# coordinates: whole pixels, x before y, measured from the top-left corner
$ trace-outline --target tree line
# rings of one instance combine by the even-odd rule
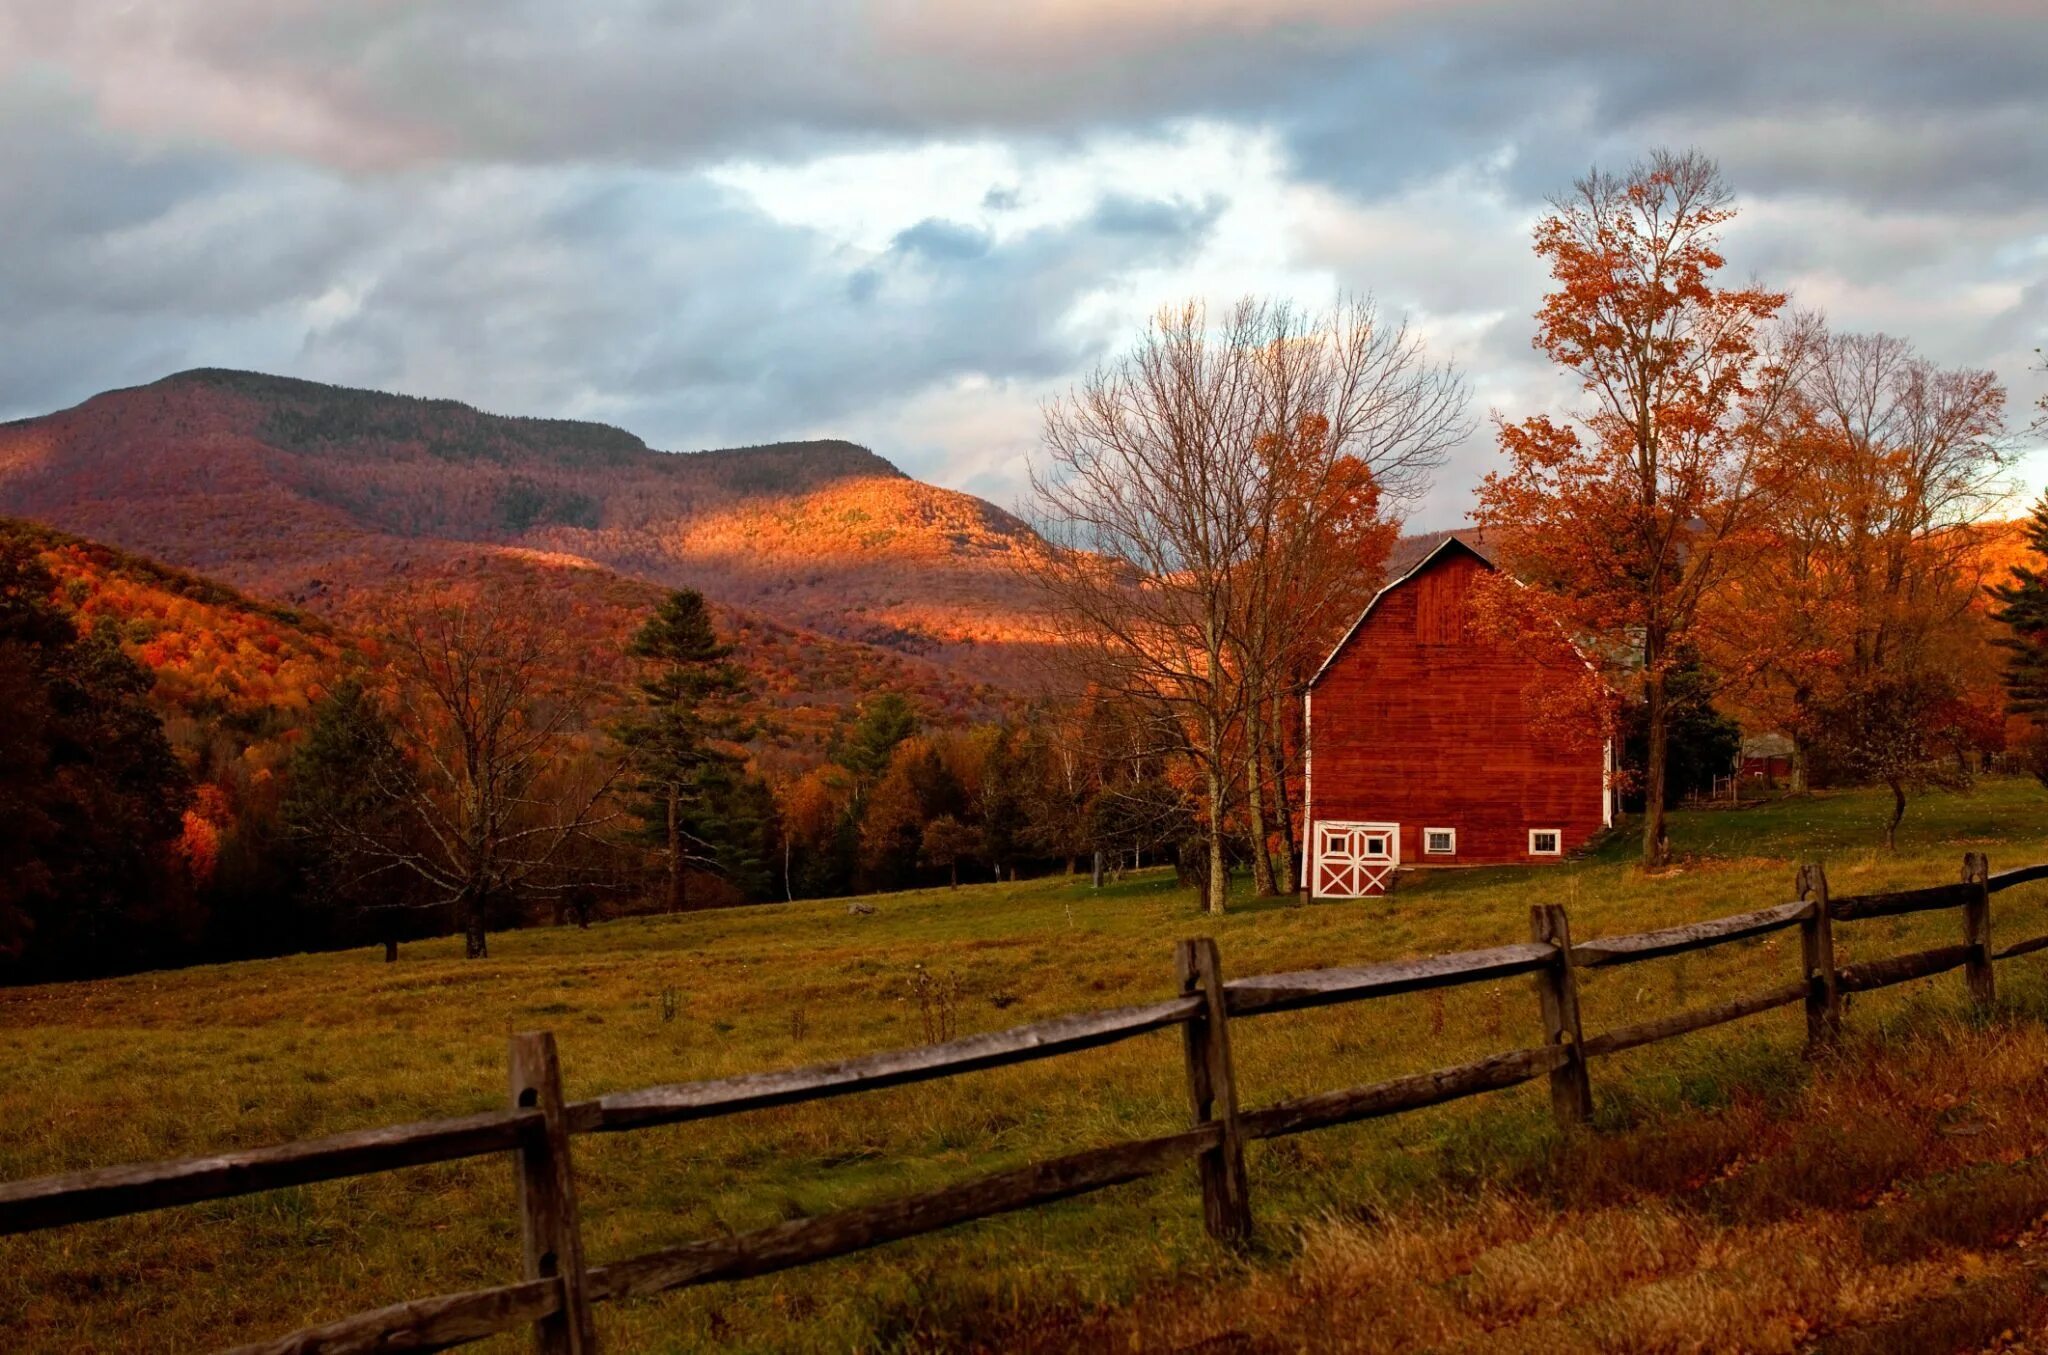
[[[132,638],[110,617],[81,625],[31,535],[0,535],[0,688],[17,714],[0,741],[0,980],[24,981],[373,943],[391,957],[410,939],[458,933],[469,956],[485,957],[494,931],[537,923],[587,923],[597,916],[805,898],[1179,860],[1190,803],[1138,726],[1105,702],[1045,702],[984,724],[940,717],[903,692],[881,690],[844,717],[818,765],[771,780],[753,760],[760,705],[698,592],[670,592],[624,643],[629,685],[538,597],[485,585],[397,596],[357,662],[310,702],[282,765],[239,786],[230,812],[206,757],[166,731],[195,717],[151,698],[160,679],[126,650]]]

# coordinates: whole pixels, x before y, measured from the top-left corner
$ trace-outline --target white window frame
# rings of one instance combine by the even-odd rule
[[[1422,830],[1423,836],[1422,840],[1424,856],[1455,856],[1457,852],[1456,829],[1441,827],[1426,827]],[[1448,839],[1450,845],[1440,850],[1431,845],[1431,839],[1434,834],[1444,834]]]
[[[1533,828],[1529,830],[1528,853],[1533,856],[1562,856],[1562,829],[1548,828]],[[1551,835],[1554,845],[1547,850],[1538,847],[1537,840],[1542,833]]]

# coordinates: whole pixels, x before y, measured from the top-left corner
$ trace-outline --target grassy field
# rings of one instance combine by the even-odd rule
[[[2034,1125],[2048,1126],[2045,954],[2000,966],[2001,1011],[1988,1023],[1964,1019],[1956,975],[1854,1000],[1846,1057],[1820,1070],[1800,1060],[1797,1008],[1595,1064],[1598,1132],[1567,1139],[1553,1129],[1541,1085],[1413,1115],[1253,1146],[1250,1166],[1261,1237],[1248,1257],[1225,1257],[1202,1235],[1191,1172],[765,1279],[599,1310],[610,1349],[1293,1348],[1333,1344],[1523,1348],[1687,1349],[1684,1331],[1734,1333],[1760,1349],[1798,1349],[1820,1338],[1880,1341],[1913,1305],[1967,1291],[1968,1320],[2031,1322],[2034,1289],[2019,1241],[2048,1198]],[[1301,907],[1260,900],[1214,920],[1156,872],[1099,891],[1066,879],[875,897],[871,916],[828,901],[496,936],[489,961],[463,962],[457,941],[410,946],[396,966],[367,950],[0,992],[0,1179],[246,1145],[500,1105],[508,1031],[554,1029],[571,1096],[825,1060],[922,1041],[917,966],[957,989],[957,1034],[1169,994],[1175,937],[1214,934],[1228,975],[1393,958],[1525,939],[1531,902],[1564,902],[1579,938],[1721,915],[1786,899],[1797,860],[1824,859],[1836,893],[1954,880],[1966,848],[1989,851],[1994,869],[2048,858],[2048,798],[2030,781],[1916,803],[1895,857],[1877,853],[1878,800],[1852,794],[1673,819],[1679,869],[1649,880],[1629,865],[1626,841],[1561,867],[1412,876],[1392,898]],[[505,1281],[518,1270],[510,1169],[485,1161],[269,1194],[0,1241],[0,1345],[10,1350],[207,1349],[398,1299]],[[1107,1050],[819,1105],[577,1142],[588,1253],[600,1262],[686,1239],[819,1212],[1063,1151],[1179,1128],[1185,1115],[1177,1035],[1165,1032]],[[1247,1107],[1538,1042],[1537,1002],[1527,979],[1236,1023],[1237,1059]],[[1588,1031],[1797,978],[1794,932],[1679,959],[1587,975],[1583,996]],[[1940,914],[1839,928],[1841,962],[1960,939],[1959,918]],[[1998,897],[1994,938],[2048,933],[2048,892],[2037,886]],[[1948,1215],[2010,1220],[2034,1190],[2040,1209],[1979,1238]],[[1987,1212],[1915,1203],[1973,1189],[2005,1202]]]

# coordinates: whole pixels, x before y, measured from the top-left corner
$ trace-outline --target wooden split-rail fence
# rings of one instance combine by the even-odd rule
[[[1554,1113],[1568,1125],[1591,1116],[1590,1060],[1788,1005],[1804,1003],[1808,1048],[1825,1047],[1839,1032],[1843,996],[1961,968],[1976,1003],[1993,999],[1993,961],[2048,949],[2048,935],[1992,949],[1990,898],[1999,891],[2048,877],[2048,863],[1992,874],[1982,854],[1967,854],[1959,884],[1831,899],[1819,865],[1799,869],[1795,901],[1706,922],[1573,943],[1562,906],[1533,907],[1528,942],[1412,960],[1224,980],[1214,942],[1188,939],[1176,947],[1180,995],[1164,1002],[1072,1015],[1027,1026],[827,1065],[662,1086],[565,1103],[553,1035],[527,1032],[510,1040],[510,1105],[498,1112],[353,1132],[269,1148],[75,1173],[0,1185],[0,1234],[18,1233],[409,1166],[508,1153],[515,1162],[525,1273],[518,1283],[404,1302],[238,1348],[239,1355],[301,1355],[436,1350],[530,1325],[536,1350],[586,1355],[597,1348],[593,1307],[602,1302],[782,1270],[993,1215],[1061,1200],[1194,1163],[1208,1232],[1229,1244],[1244,1240],[1253,1225],[1244,1156],[1246,1142],[1393,1114],[1548,1077]],[[1192,1126],[1183,1132],[1078,1152],[915,1195],[594,1265],[583,1255],[570,1147],[574,1136],[635,1130],[940,1078],[1109,1044],[1168,1027],[1181,1028]],[[1241,1108],[1230,1048],[1232,1019],[1525,975],[1536,977],[1546,1042],[1448,1068],[1248,1109]],[[1630,964],[1750,939],[1796,927],[1801,934],[1799,979],[1749,995],[1585,1037],[1581,1028],[1575,971]],[[1838,968],[1833,957],[1833,924],[1940,909],[1960,910],[1959,943]]]

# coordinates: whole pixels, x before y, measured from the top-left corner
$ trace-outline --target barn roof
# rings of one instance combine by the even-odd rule
[[[1382,599],[1393,590],[1421,573],[1429,564],[1448,551],[1461,548],[1491,567],[1498,569],[1483,532],[1473,528],[1420,534],[1400,539],[1390,553],[1387,564],[1388,581],[1373,597],[1310,679],[1309,686],[1315,686],[1352,640]]]
[[[1421,533],[1400,538],[1390,552],[1386,567],[1390,582],[1403,579],[1431,557],[1448,541],[1455,540],[1490,565],[1497,565],[1486,532],[1475,527],[1455,530]]]

